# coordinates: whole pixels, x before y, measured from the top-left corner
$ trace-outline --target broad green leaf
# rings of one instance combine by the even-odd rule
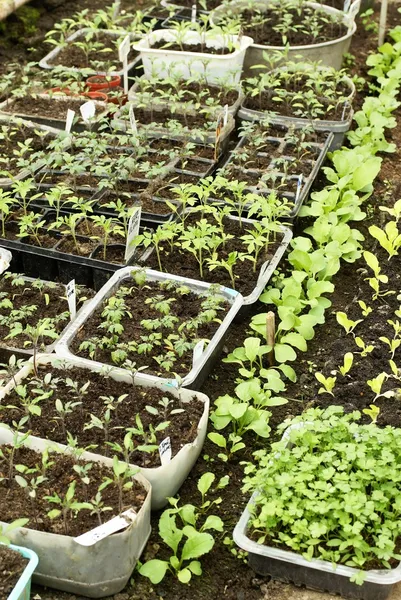
[[[182,559],[187,560],[199,557],[209,552],[213,548],[214,544],[214,539],[210,534],[206,533],[200,533],[198,532],[195,534],[185,542],[182,552]]]
[[[152,559],[141,566],[138,570],[141,575],[147,577],[152,583],[156,585],[162,581],[165,575],[168,568],[168,562],[161,560],[156,559]]]
[[[209,515],[206,520],[202,528],[203,531],[210,529],[213,529],[217,531],[222,532],[224,529],[224,524],[221,518],[217,516],[213,515]]]
[[[222,448],[226,448],[226,444],[227,444],[225,437],[223,435],[213,432],[212,432],[208,434],[208,438],[219,447]]]

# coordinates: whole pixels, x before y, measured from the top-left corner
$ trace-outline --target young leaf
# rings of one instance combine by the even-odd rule
[[[182,552],[182,560],[187,560],[200,557],[204,554],[208,553],[213,548],[214,544],[214,540],[212,536],[208,533],[204,533],[194,532],[192,536],[185,542]]]
[[[166,573],[169,564],[165,561],[156,559],[152,559],[144,564],[138,569],[140,574],[148,578],[154,584],[160,583],[163,579]]]

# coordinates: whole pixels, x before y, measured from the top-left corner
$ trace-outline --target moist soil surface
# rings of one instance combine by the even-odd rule
[[[276,242],[269,243],[268,254],[261,252],[254,271],[253,264],[246,260],[237,262],[233,270],[235,279],[235,289],[245,297],[255,288],[261,267],[265,262],[273,257],[282,239],[278,236]],[[189,253],[175,247],[172,252],[166,249],[161,254],[161,260],[163,271],[177,275],[194,279],[199,279],[199,266],[195,257]],[[238,242],[240,236],[245,234],[253,227],[248,224],[241,227],[238,222],[230,219],[224,219],[224,232],[234,237],[225,243],[224,248],[219,247],[219,258],[226,260],[230,252],[245,250],[244,246]],[[215,283],[233,288],[231,279],[227,271],[222,266],[210,271],[205,264],[202,279],[210,283]],[[160,270],[156,254],[154,251],[145,262],[146,267]],[[196,225],[196,219],[189,216],[185,222],[191,225]],[[213,221],[206,216],[207,220],[212,223]]]
[[[58,534],[66,534],[74,537],[82,534],[98,526],[99,522],[97,515],[88,509],[79,511],[72,519],[69,515],[67,522],[67,531],[61,518],[50,519],[47,513],[60,505],[47,501],[46,496],[57,494],[63,498],[72,481],[76,480],[76,485],[74,499],[79,502],[88,502],[96,496],[99,487],[107,477],[113,479],[113,470],[101,463],[95,462],[91,463],[89,484],[84,483],[73,469],[74,465],[85,465],[85,461],[76,461],[71,455],[51,453],[49,457],[49,466],[45,472],[46,479],[37,490],[35,502],[31,502],[28,494],[21,494],[21,488],[13,476],[10,484],[8,477],[8,466],[0,471],[4,479],[0,483],[0,508],[3,521],[10,523],[18,518],[29,518],[28,528]],[[122,500],[122,511],[132,507],[138,513],[146,497],[146,492],[142,485],[135,480],[132,489],[123,491]],[[27,448],[20,448],[15,451],[14,458],[14,465],[22,465],[34,470],[38,465],[42,465],[42,454]],[[101,490],[104,505],[113,509],[106,513],[107,520],[119,514],[119,491],[115,482]],[[1,449],[8,458],[8,446],[2,445]],[[13,475],[19,473],[13,469]]]
[[[27,128],[23,126],[17,128],[13,126],[8,128],[8,134],[6,139],[0,139],[0,171],[7,171],[14,175],[18,173],[23,169],[17,165],[18,159],[14,155],[15,151],[21,151],[19,144],[26,144],[27,148],[24,158],[27,159],[28,157],[35,158],[37,153],[47,148],[49,137],[41,138],[36,134],[34,128]],[[1,178],[7,175],[0,175]]]
[[[161,110],[149,110],[137,109],[135,112],[135,116],[138,122],[144,125],[154,123],[158,125],[162,125],[164,130],[166,128],[169,121],[175,121],[190,129],[198,128],[207,130],[215,128],[216,124],[214,121],[209,121],[203,116],[199,114],[182,114],[165,109]]]
[[[186,326],[206,310],[202,305],[206,297],[187,291],[182,293],[177,289],[164,290],[159,283],[149,281],[138,287],[133,279],[124,281],[123,285],[119,287],[118,294],[103,302],[80,328],[71,344],[71,349],[75,355],[98,361],[105,364],[114,364],[113,355],[118,348],[115,343],[112,347],[101,346],[101,337],[109,335],[105,319],[110,306],[114,306],[117,297],[124,300],[123,315],[117,322],[122,324],[122,331],[115,334],[118,344],[138,343],[138,350],[123,346],[127,359],[135,361],[136,368],[141,367],[145,373],[160,376],[171,377],[172,373],[187,374],[192,369],[193,350],[192,345],[188,348],[178,349],[170,348],[171,342],[167,343],[169,336],[174,335],[183,340],[211,340],[218,328],[219,319],[223,320],[230,307],[226,300],[221,303],[215,319],[209,322],[201,321],[196,328]],[[168,348],[175,351],[175,360],[169,368],[165,367],[155,359],[165,355]],[[172,315],[173,321],[170,325],[159,322],[156,329],[149,323],[168,315]],[[94,350],[81,348],[81,344],[88,340],[94,340]],[[150,338],[154,330],[160,337],[160,341],[153,342]],[[165,301],[169,304],[166,308],[158,307],[161,301]],[[121,360],[116,364],[122,364]]]
[[[156,42],[150,47],[157,49],[164,49],[172,51],[177,51],[186,52],[207,54],[218,55],[227,55],[234,52],[235,49],[230,50],[230,49],[226,47],[222,48],[216,48],[212,46],[208,46],[200,44],[188,44],[184,43],[181,45],[177,43],[168,42],[168,43],[164,40],[160,40]]]
[[[301,98],[290,95],[283,101],[277,101],[277,97],[269,91],[262,93],[255,97],[247,97],[243,105],[246,108],[260,112],[274,113],[286,117],[309,118],[323,120],[342,121],[346,119],[350,112],[350,108],[342,102],[336,102],[333,107],[333,102],[322,97],[316,97],[319,103],[318,109],[314,104],[312,112],[309,108],[307,100],[303,103],[302,96]]]
[[[139,87],[136,93],[150,93],[155,99],[162,98],[164,102],[168,102],[169,94],[175,95],[178,87],[180,98],[180,102],[196,102],[212,98],[217,101],[223,106],[227,104],[230,106],[233,105],[238,98],[238,92],[235,90],[227,90],[214,86],[206,86],[193,81],[184,86],[181,82],[177,82],[177,87],[167,82],[162,81],[158,81],[153,89],[145,81],[139,80]]]
[[[41,291],[32,286],[31,282],[26,281],[20,286],[13,285],[14,278],[2,278],[0,285],[0,298],[4,298],[5,294],[12,302],[12,307],[0,306],[0,337],[2,344],[12,348],[30,348],[33,344],[23,345],[30,339],[23,333],[9,339],[5,339],[10,332],[10,327],[3,323],[3,319],[15,314],[11,324],[21,323],[23,329],[27,324],[33,327],[44,318],[50,319],[53,324],[56,333],[61,333],[69,321],[68,303],[66,297],[65,287],[58,284],[44,284]],[[53,343],[55,339],[45,336],[40,341],[40,347]],[[31,307],[28,313],[23,314],[20,309]]]
[[[96,71],[102,71],[106,70],[104,65],[96,64],[103,61],[115,65],[120,65],[117,44],[118,36],[112,38],[106,34],[100,33],[89,41],[101,44],[101,51],[99,48],[89,51],[87,56],[82,48],[70,43],[65,47],[54,57],[49,62],[50,65],[55,66],[61,65],[61,66],[77,68],[92,68]],[[137,54],[131,50],[128,56],[128,63],[132,62]],[[85,36],[77,38],[76,42],[85,42]]]
[[[104,205],[119,199],[123,200],[127,207],[140,206],[142,207],[142,211],[148,213],[158,215],[167,215],[171,213],[171,209],[164,202],[160,201],[154,200],[151,192],[146,192],[147,183],[143,184],[139,186],[146,189],[139,194],[128,196],[117,194],[111,191],[107,191],[98,202],[98,210],[101,212],[109,212],[113,210],[108,208]]]
[[[165,438],[170,437],[173,458],[184,445],[191,443],[195,440],[200,419],[204,411],[204,404],[194,397],[186,404],[170,394],[155,388],[146,388],[115,380],[87,370],[75,368],[64,371],[50,366],[39,368],[39,378],[32,376],[22,382],[27,386],[31,400],[41,395],[40,390],[51,392],[51,396],[40,402],[41,416],[31,415],[29,429],[33,435],[63,444],[67,443],[66,431],[77,438],[79,447],[85,448],[90,446],[95,453],[110,457],[116,454],[121,461],[125,458],[122,452],[110,447],[110,444],[119,444],[123,447],[124,438],[129,428],[137,428],[136,418],[139,414],[145,433],[149,435],[149,426],[156,428],[165,422],[168,426],[155,432],[155,440],[147,442],[145,436],[133,435],[133,448],[129,456],[129,463],[148,468],[161,466],[158,446]],[[6,408],[0,412],[0,423],[11,425],[14,420],[19,420],[24,411],[19,395],[12,391],[7,397],[7,403],[16,408]],[[91,422],[91,415],[101,420],[105,418],[105,414],[109,406],[111,415],[107,436],[104,430],[97,427],[86,428]],[[81,403],[72,408],[63,421],[55,407],[57,398],[64,405],[69,401]],[[47,386],[42,380],[50,373],[55,387]],[[87,389],[79,396],[71,386],[72,381],[80,391],[89,382]],[[147,444],[155,444],[156,448],[149,452],[140,449]],[[163,401],[167,402],[167,407],[161,406]]]
[[[322,11],[316,11],[307,6],[299,9],[286,8],[285,13],[275,9],[269,9],[261,13],[265,22],[263,25],[252,24],[256,14],[255,12],[247,9],[240,12],[244,34],[253,38],[254,44],[258,44],[272,46],[284,46],[289,43],[292,46],[300,46],[321,43],[337,39],[347,34],[347,28],[340,22],[333,21],[327,24],[327,14]],[[311,15],[316,18],[317,27],[320,31],[316,35],[312,35],[308,30],[308,25],[305,24],[307,20],[311,18]],[[291,27],[285,28],[284,34],[274,29],[278,26],[281,28],[285,17],[291,23]]]
[[[0,545],[0,600],[6,600],[8,599],[29,561],[18,552],[6,546]]]
[[[32,116],[45,117],[58,120],[65,121],[68,109],[72,110],[79,115],[80,107],[89,100],[86,98],[76,99],[66,96],[65,99],[60,99],[54,96],[48,100],[44,98],[36,98],[25,96],[26,97],[17,99],[5,109],[8,112],[19,114],[23,114]],[[105,110],[104,106],[100,106],[95,102],[96,114],[99,114]]]

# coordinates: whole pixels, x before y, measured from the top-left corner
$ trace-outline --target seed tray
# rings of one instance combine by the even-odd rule
[[[23,241],[11,240],[0,237],[0,246],[12,251],[13,259],[12,266],[15,271],[18,265],[18,272],[23,272],[28,276],[49,281],[58,281],[66,284],[73,279],[79,284],[96,290],[100,289],[113,274],[124,265],[104,261],[97,258],[102,244],[95,244],[88,257],[84,257],[64,252],[59,248],[65,236],[59,233],[41,229],[38,234],[47,234],[54,239],[54,245],[50,248],[35,246]],[[42,210],[38,217],[46,219],[52,211]],[[77,239],[82,242],[90,241],[89,237],[77,235]],[[132,257],[129,264],[145,255],[143,253]],[[17,227],[17,222],[9,221],[7,227]]]
[[[0,112],[4,114],[11,114],[16,118],[61,130],[65,130],[66,121],[60,119],[47,116],[36,115],[32,114],[15,112],[11,113],[5,109],[13,105],[18,99],[13,98],[0,103]],[[72,125],[72,131],[84,131],[90,126],[92,130],[97,127],[100,121],[108,115],[109,110],[106,102],[97,100],[93,100],[96,107],[101,111],[91,120],[90,124],[86,124],[83,120],[80,114],[76,113],[79,118],[78,122]],[[72,99],[78,101],[79,97],[59,95],[52,96],[48,94],[37,94],[36,97],[50,103],[55,101],[68,103]],[[85,104],[90,98],[81,97],[82,104]]]
[[[256,152],[256,158],[266,158],[266,169],[243,168],[241,164],[236,162],[236,153],[247,146],[250,139],[248,136],[243,136],[235,148],[229,155],[222,168],[222,175],[224,169],[229,166],[234,166],[243,171],[245,175],[261,176],[273,171],[280,178],[299,182],[300,187],[296,194],[292,193],[284,193],[283,195],[293,202],[293,207],[286,220],[291,219],[295,219],[304,201],[307,197],[313,183],[324,161],[332,143],[333,133],[328,132],[325,141],[319,142],[309,142],[312,147],[315,151],[315,160],[308,159],[304,159],[307,164],[311,167],[309,175],[306,176],[302,175],[302,179],[297,175],[288,175],[284,172],[280,171],[281,164],[277,170],[277,164],[281,157],[290,163],[295,159],[288,154],[290,144],[284,137],[272,136],[268,136],[264,139],[275,146],[279,157],[269,157],[268,153],[264,152]],[[249,191],[259,194],[269,194],[272,190],[261,189],[261,182],[255,186],[249,186]],[[290,128],[284,127],[283,129],[284,135]]]

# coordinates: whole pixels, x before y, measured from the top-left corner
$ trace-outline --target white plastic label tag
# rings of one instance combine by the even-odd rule
[[[341,121],[343,121],[345,120],[345,116],[346,110],[347,110],[349,106],[349,102],[345,100],[343,109],[342,114]]]
[[[204,340],[200,340],[195,346],[193,350],[193,366],[194,368],[201,359],[204,351],[204,347],[205,343]]]
[[[96,112],[96,108],[95,103],[91,100],[89,100],[89,101],[80,106],[80,110],[82,117],[85,122],[89,122],[94,117]]]
[[[113,15],[112,17],[114,21],[117,17],[120,11],[121,0],[116,0],[113,5],[114,7],[113,11]]]
[[[66,294],[69,307],[71,321],[75,318],[76,314],[76,291],[75,280],[72,280],[67,284],[66,289]]]
[[[119,47],[119,59],[123,64],[123,74],[124,90],[124,94],[128,94],[128,57],[130,50],[130,37],[128,34],[121,43]]]
[[[73,122],[75,115],[75,111],[68,109],[67,112],[66,122],[65,129],[66,133],[70,133]]]
[[[298,179],[297,186],[296,196],[295,199],[295,203],[299,200],[300,192],[301,194],[301,189],[303,181],[303,174],[301,174]]]
[[[130,125],[132,130],[135,135],[137,135],[138,131],[137,130],[137,125],[134,110],[134,108],[132,104],[131,103],[129,109],[129,113]]]
[[[125,262],[127,263],[135,252],[136,248],[132,243],[135,237],[138,235],[139,231],[141,216],[141,207],[139,206],[132,215],[129,222],[128,226],[128,230],[126,242],[125,257]]]
[[[130,37],[128,34],[124,39],[119,46],[119,58],[120,62],[122,62],[128,57],[130,50]]]
[[[172,453],[171,442],[170,437],[167,437],[160,443],[159,448],[159,452],[160,458],[162,465],[163,466],[171,462]]]
[[[9,268],[12,259],[12,255],[10,251],[6,250],[7,249],[0,248],[0,274],[1,274]]]
[[[191,20],[192,23],[194,23],[196,22],[197,14],[197,7],[196,3],[192,5]]]
[[[227,103],[224,107],[224,127],[226,127],[228,122],[228,113],[229,115],[228,109],[228,105]]]
[[[93,529],[75,538],[74,541],[83,546],[91,546],[114,533],[128,527],[135,521],[137,514],[133,509],[129,509],[120,515]]]

